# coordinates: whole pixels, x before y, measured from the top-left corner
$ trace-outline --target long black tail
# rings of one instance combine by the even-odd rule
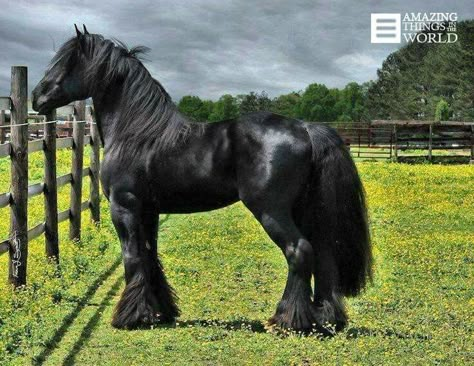
[[[364,190],[355,165],[346,146],[335,130],[329,127],[308,122],[306,126],[310,136],[313,150],[313,168],[311,186],[307,199],[308,211],[304,221],[312,225],[305,225],[311,228],[311,235],[310,240],[313,245],[326,245],[325,249],[331,253],[337,268],[337,292],[346,296],[355,296],[365,287],[366,283],[372,276],[372,258],[370,238],[368,227]]]

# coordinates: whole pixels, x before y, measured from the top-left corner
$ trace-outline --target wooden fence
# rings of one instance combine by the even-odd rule
[[[371,127],[380,128],[391,128],[393,132],[393,155],[395,160],[419,158],[420,154],[412,154],[416,150],[421,150],[425,151],[424,157],[431,161],[436,157],[435,151],[443,150],[446,152],[441,156],[436,156],[439,158],[452,159],[462,157],[468,158],[470,163],[474,163],[474,122],[442,121],[443,122],[413,120],[409,121],[393,120],[376,120],[371,123]]]
[[[0,242],[0,254],[9,252],[9,282],[17,287],[26,284],[28,251],[28,241],[45,234],[45,256],[59,262],[60,249],[58,239],[58,223],[69,219],[69,238],[80,239],[81,221],[81,212],[90,208],[92,219],[97,222],[100,220],[99,172],[100,140],[96,124],[90,121],[90,135],[85,135],[86,123],[86,108],[84,101],[75,102],[75,120],[72,124],[72,137],[57,137],[58,128],[55,113],[48,116],[40,123],[28,124],[27,97],[27,67],[12,66],[11,93],[10,98],[2,98],[2,108],[5,109],[5,100],[10,100],[10,141],[0,144],[0,158],[11,157],[11,191],[0,194],[0,208],[10,206],[10,237]],[[28,185],[28,154],[42,150],[44,154],[44,182]],[[45,212],[45,221],[28,229],[28,198],[44,194]],[[71,173],[58,177],[56,175],[56,150],[72,147],[72,166]],[[71,184],[70,208],[58,213],[57,188],[67,184]],[[82,189],[83,179],[86,175],[90,177],[90,198],[82,202]],[[83,168],[84,145],[91,144],[90,167]],[[43,138],[30,140],[30,127]]]
[[[331,123],[326,123],[336,129],[350,150],[353,157],[362,159],[381,160],[392,159],[393,143],[394,136],[390,127],[372,127],[369,123],[361,122],[329,122]]]
[[[375,120],[370,123],[338,122],[327,123],[336,129],[350,149],[353,157],[364,159],[389,159],[395,161],[405,161],[417,158],[425,158],[430,161],[437,159],[460,159],[474,164],[474,122],[466,122],[446,121],[440,122],[424,121]],[[436,155],[436,151],[444,150],[442,155]]]

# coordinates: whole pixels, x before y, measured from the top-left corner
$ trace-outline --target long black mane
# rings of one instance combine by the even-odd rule
[[[139,46],[129,49],[123,42],[116,40],[109,40],[98,34],[87,34],[79,41],[77,37],[72,38],[63,45],[51,62],[50,69],[58,65],[64,68],[72,69],[83,54],[86,59],[86,66],[83,76],[90,87],[91,95],[98,95],[109,98],[115,95],[123,101],[120,112],[110,133],[111,141],[126,143],[128,151],[136,151],[152,142],[159,150],[165,150],[171,148],[181,141],[185,141],[190,131],[192,123],[185,118],[177,109],[170,96],[159,82],[153,78],[142,62],[140,56],[149,51],[147,47]]]

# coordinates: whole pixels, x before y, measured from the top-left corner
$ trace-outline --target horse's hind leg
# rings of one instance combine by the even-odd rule
[[[328,238],[321,238],[314,247],[316,251],[314,271],[315,292],[314,297],[314,301],[318,308],[320,313],[321,322],[332,324],[337,331],[342,330],[347,323],[347,316],[345,310],[344,302],[342,296],[337,292],[338,276],[338,268],[330,247],[324,240],[328,240]]]
[[[313,330],[326,333],[324,328],[320,326],[318,311],[312,300],[311,277],[313,272],[314,256],[312,245],[309,242],[301,233],[295,224],[292,218],[289,210],[283,211],[273,210],[263,210],[255,215],[271,238],[280,248],[283,252],[288,264],[288,274],[287,281],[282,298],[277,307],[276,313],[269,321],[270,325],[274,325],[283,328],[306,332]]]
[[[141,204],[134,195],[128,192],[113,194],[111,198],[111,207],[112,219],[120,239],[125,270],[126,287],[123,292],[114,314],[112,325],[118,328],[131,328],[164,320],[168,321],[174,319],[178,314],[178,310],[174,302],[173,290],[168,285],[157,256],[156,240],[157,228],[157,216],[145,215]]]

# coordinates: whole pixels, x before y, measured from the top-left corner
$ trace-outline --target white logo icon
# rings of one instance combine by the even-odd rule
[[[371,43],[401,43],[401,14],[397,13],[371,13]]]

